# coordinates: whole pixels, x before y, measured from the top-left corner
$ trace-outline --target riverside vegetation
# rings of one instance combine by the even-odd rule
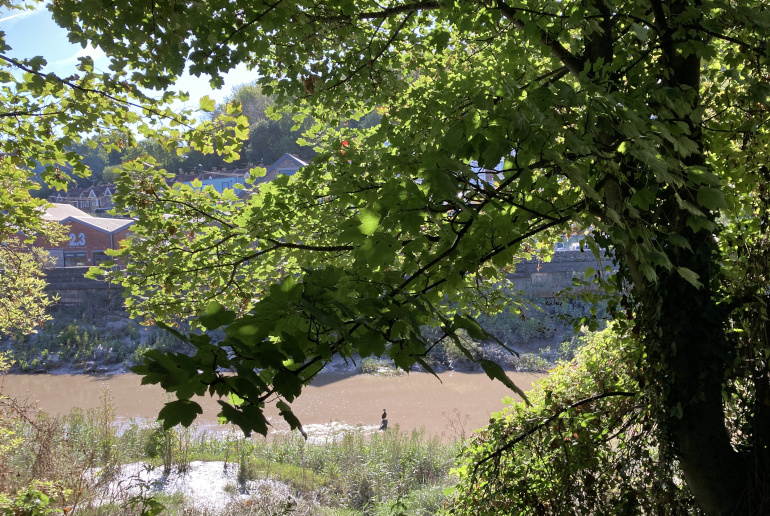
[[[48,310],[49,319],[43,323],[36,333],[31,335],[14,335],[0,341],[6,350],[12,351],[14,363],[13,372],[40,373],[59,371],[75,373],[82,372],[96,373],[115,372],[140,362],[143,355],[149,349],[184,351],[184,344],[172,335],[155,327],[141,326],[138,322],[129,319],[122,307],[122,297],[98,297],[85,300],[76,305],[55,305]]]
[[[76,372],[96,373],[115,372],[140,363],[145,352],[152,349],[164,351],[190,352],[195,350],[170,333],[153,326],[143,326],[128,317],[118,299],[93,299],[71,306],[64,305],[54,306],[49,312],[51,319],[45,322],[36,334],[15,336],[0,342],[13,355],[14,365],[12,371],[21,373]],[[522,371],[545,371],[552,367],[555,359],[572,359],[574,339],[565,335],[567,326],[590,316],[590,305],[579,299],[548,299],[531,297],[527,300],[531,308],[522,315],[507,311],[491,316],[483,316],[481,321],[491,334],[515,350],[520,350],[519,355],[512,355],[495,346],[490,346],[471,338],[465,332],[461,332],[461,344],[476,358],[495,360],[507,370]],[[478,363],[468,358],[452,340],[439,343],[426,357],[426,362],[435,370],[478,370]],[[391,360],[368,357],[360,361],[360,372],[374,374],[399,374]],[[606,310],[600,306],[597,316],[601,319],[606,318]]]

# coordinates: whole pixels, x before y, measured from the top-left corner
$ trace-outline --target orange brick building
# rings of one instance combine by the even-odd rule
[[[58,246],[54,246],[45,241],[38,241],[33,245],[46,249],[55,260],[55,267],[68,267],[97,265],[112,258],[104,252],[110,249],[118,249],[120,241],[126,238],[130,232],[130,226],[135,222],[131,219],[107,218],[93,217],[79,209],[67,204],[55,204],[44,214],[44,219],[56,221],[67,227],[68,238]]]

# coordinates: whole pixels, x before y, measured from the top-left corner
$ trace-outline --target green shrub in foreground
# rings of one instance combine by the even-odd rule
[[[528,514],[558,515],[569,514],[601,515],[606,514],[691,514],[695,509],[693,497],[682,481],[682,475],[671,453],[663,444],[651,415],[658,403],[630,376],[644,348],[629,335],[614,333],[612,327],[602,332],[585,335],[584,344],[572,362],[562,362],[528,394],[531,404],[513,403],[501,413],[495,414],[488,427],[477,433],[470,442],[456,471],[459,477],[449,513],[456,515]]]

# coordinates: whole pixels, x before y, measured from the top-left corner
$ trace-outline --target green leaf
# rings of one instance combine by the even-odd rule
[[[276,407],[279,411],[279,414],[289,425],[292,430],[298,430],[302,434],[305,439],[307,439],[307,434],[302,427],[301,423],[293,412],[288,404],[281,400],[276,403]]]
[[[628,234],[622,229],[616,226],[611,226],[606,230],[611,237],[613,241],[622,245],[628,244],[629,240]]]
[[[462,120],[453,125],[446,133],[443,139],[442,146],[449,149],[458,149],[465,140],[465,125]]]
[[[279,370],[273,379],[273,385],[277,393],[288,400],[290,402],[300,395],[303,385],[301,379],[295,374],[287,370]]]
[[[368,209],[362,209],[358,217],[361,222],[359,226],[359,231],[366,235],[372,235],[376,231],[379,226],[380,218],[379,214],[372,210]]]
[[[236,408],[221,400],[218,400],[221,410],[219,414],[221,422],[229,422],[236,425],[243,431],[246,436],[250,436],[253,431],[265,436],[267,432],[269,424],[261,407],[254,405],[243,406]]]
[[[440,381],[441,379],[432,367],[428,362],[418,355],[414,357],[416,363],[417,363],[424,368],[427,372],[431,374],[435,377]]]
[[[689,283],[697,288],[701,288],[703,285],[699,280],[700,276],[693,271],[685,267],[677,267],[677,273]]]
[[[236,317],[235,313],[226,309],[222,304],[216,301],[212,301],[206,308],[206,314],[200,317],[199,321],[201,325],[210,330],[229,325],[235,321]]]
[[[524,391],[514,384],[514,383],[507,375],[500,365],[487,359],[482,359],[478,361],[489,378],[493,380],[496,379],[502,382],[507,387],[516,392],[529,406],[531,404]]]
[[[676,234],[672,234],[667,237],[670,242],[674,245],[682,248],[690,250],[692,249],[689,241],[684,237],[680,235]]]
[[[160,328],[170,333],[180,340],[184,342],[188,342],[189,340],[187,336],[181,333],[177,330],[162,321],[159,321],[155,324]]]
[[[185,427],[189,427],[198,415],[203,413],[201,406],[196,402],[184,399],[166,403],[160,411],[158,415],[158,419],[162,420],[164,429],[169,429],[179,424]]]
[[[630,198],[630,202],[641,209],[647,211],[655,200],[655,193],[648,188],[641,188],[636,191]]]
[[[361,336],[358,342],[358,351],[361,357],[363,358],[374,355],[374,356],[381,357],[386,348],[386,342],[381,333],[373,330],[371,330],[366,332],[363,336]]]
[[[200,98],[200,109],[205,112],[213,112],[216,107],[216,102],[207,95]]]
[[[646,42],[649,38],[648,33],[649,29],[635,22],[631,24],[635,34],[637,38],[642,42]]]
[[[150,498],[143,499],[142,516],[158,516],[168,509],[161,502],[151,496]]]
[[[469,317],[458,314],[454,317],[453,322],[455,327],[465,329],[470,337],[476,340],[484,341],[490,338],[488,334],[476,321]]]
[[[721,209],[726,209],[728,208],[723,191],[710,187],[702,187],[698,190],[697,197],[698,204],[710,210],[715,211]]]
[[[715,228],[715,224],[703,216],[693,215],[688,218],[686,225],[694,230],[692,231],[698,232],[702,230],[713,231]]]

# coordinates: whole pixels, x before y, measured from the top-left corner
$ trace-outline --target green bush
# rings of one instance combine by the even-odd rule
[[[373,357],[367,357],[361,360],[361,369],[364,374],[369,374],[383,376],[393,376],[401,373],[390,360]]]
[[[170,333],[154,328],[148,331],[143,343],[139,332],[134,323],[105,328],[77,319],[67,318],[68,309],[45,324],[37,334],[30,336],[18,336],[13,345],[17,368],[22,372],[35,372],[48,371],[56,367],[67,365],[81,366],[86,364],[90,366],[98,364],[112,365],[124,362],[129,366],[141,361],[143,354],[150,349],[173,350],[186,350],[185,345]]]
[[[514,357],[513,362],[515,366],[516,370],[524,372],[545,372],[552,368],[553,366],[547,359],[537,354],[527,353],[521,353],[518,357]]]
[[[459,478],[449,513],[456,515],[529,514],[555,515],[572,514],[692,514],[697,512],[692,495],[683,484],[681,472],[671,452],[660,439],[650,408],[657,404],[651,393],[638,385],[633,374],[643,346],[630,335],[616,333],[611,329],[583,336],[585,344],[572,362],[562,362],[528,394],[531,404],[513,403],[502,412],[494,415],[488,427],[475,434],[455,471]]]
[[[575,357],[579,350],[586,345],[586,340],[583,334],[574,335],[568,340],[563,342],[557,352],[557,359],[564,361],[570,361]]]
[[[426,486],[411,491],[400,497],[394,500],[389,500],[378,505],[372,513],[375,516],[389,516],[398,515],[421,516],[432,516],[440,513],[445,507],[450,499],[445,493],[445,487],[441,486]]]
[[[366,511],[412,490],[435,485],[445,485],[456,455],[457,445],[443,445],[438,438],[427,440],[421,432],[403,433],[396,426],[387,432],[373,434],[369,438],[360,432],[348,432],[323,444],[307,444],[301,437],[294,435],[269,441],[255,441],[252,453],[254,464],[259,464],[273,475],[282,475],[285,480],[308,478],[311,485],[322,482],[324,486],[317,494],[328,505]],[[291,465],[300,469],[282,469],[282,465]]]
[[[53,482],[44,482],[36,480],[28,486],[19,490],[12,499],[7,494],[0,493],[0,515],[5,516],[42,516],[50,514],[60,514],[62,512],[51,506],[53,505],[51,498],[66,498],[70,493]]]

